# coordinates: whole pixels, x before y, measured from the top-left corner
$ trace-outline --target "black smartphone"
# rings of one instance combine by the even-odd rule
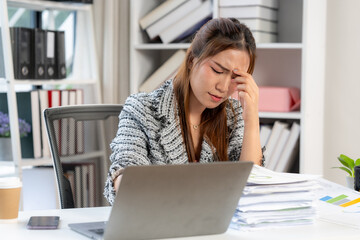
[[[31,216],[29,220],[27,226],[28,229],[57,229],[58,227],[59,222],[60,218],[59,216]]]

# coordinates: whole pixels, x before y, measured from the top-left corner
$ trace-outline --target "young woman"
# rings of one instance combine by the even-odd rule
[[[185,164],[191,162],[236,161],[252,161],[256,164],[261,164],[262,156],[259,133],[258,100],[258,88],[252,76],[254,70],[256,45],[250,30],[236,19],[219,18],[210,20],[198,31],[187,52],[183,63],[174,79],[166,81],[160,88],[150,93],[140,93],[132,95],[128,98],[119,117],[119,126],[117,134],[111,144],[112,153],[110,157],[111,165],[106,183],[104,195],[112,205],[121,177],[121,173],[126,166],[133,165],[168,164]],[[239,101],[228,98],[234,93],[239,95]]]

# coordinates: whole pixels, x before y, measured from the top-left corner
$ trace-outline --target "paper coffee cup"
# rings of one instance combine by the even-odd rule
[[[0,178],[0,219],[5,220],[16,219],[18,216],[19,209],[20,195],[22,184],[19,178],[15,177],[8,177],[6,178]]]

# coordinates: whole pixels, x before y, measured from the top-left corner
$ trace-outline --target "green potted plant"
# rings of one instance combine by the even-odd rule
[[[360,158],[359,158],[355,160],[343,154],[340,154],[340,156],[336,158],[340,161],[339,162],[344,166],[339,167],[335,167],[333,168],[338,168],[343,170],[347,172],[349,174],[346,178],[347,184],[348,187],[353,189],[354,187],[354,167],[360,165]]]

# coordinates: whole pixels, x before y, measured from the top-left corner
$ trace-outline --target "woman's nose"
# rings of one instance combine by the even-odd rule
[[[231,78],[229,75],[228,77],[220,79],[216,86],[216,89],[222,93],[223,93],[228,91],[231,83]]]

